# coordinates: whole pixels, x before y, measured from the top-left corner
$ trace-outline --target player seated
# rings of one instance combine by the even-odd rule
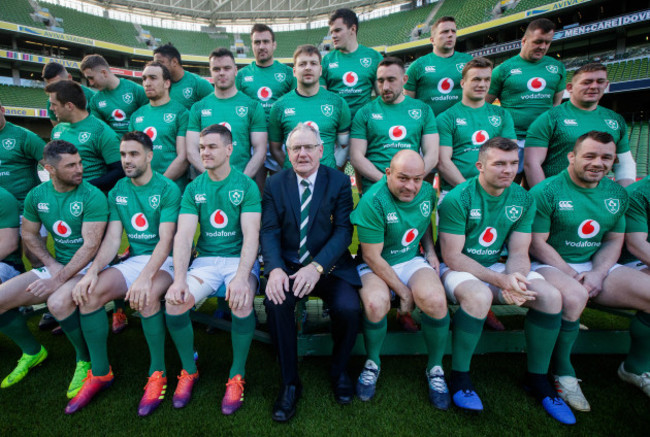
[[[105,304],[115,299],[125,298],[130,304],[132,309],[140,313],[144,333],[151,357],[148,382],[138,409],[139,416],[145,416],[154,411],[164,398],[167,380],[164,357],[165,325],[160,301],[173,279],[172,260],[169,256],[175,231],[181,195],[177,185],[159,173],[152,171],[153,143],[145,133],[136,131],[124,134],[120,146],[121,163],[126,175],[108,194],[109,220],[105,237],[94,261],[86,274],[73,289],[73,299],[80,309],[81,330],[89,348],[92,368],[80,392],[69,403],[65,411],[70,415],[87,405],[96,394],[114,381],[107,353],[108,324],[104,308]],[[130,248],[130,257],[119,264],[106,268],[119,252],[123,230],[126,234]]]
[[[630,325],[631,345],[629,353],[617,372],[622,379],[637,386],[650,396],[650,294],[647,289],[649,277],[637,270],[617,264],[625,237],[625,215],[629,201],[627,193],[620,185],[606,178],[617,157],[617,147],[613,136],[606,132],[590,131],[577,139],[572,151],[568,153],[568,168],[536,185],[531,191],[537,205],[537,212],[533,226],[532,256],[539,261],[531,267],[561,291],[563,302],[562,326],[554,355],[554,372],[557,391],[569,405],[578,411],[590,411],[590,405],[582,392],[570,359],[571,350],[579,332],[579,318],[589,299],[604,306],[634,309],[638,310]]]
[[[391,293],[396,294],[400,301],[400,311],[410,312],[415,304],[422,310],[422,328],[429,355],[426,371],[430,399],[435,407],[445,410],[449,407],[450,399],[442,367],[442,359],[446,347],[449,328],[449,319],[444,291],[439,279],[439,263],[434,248],[431,225],[431,217],[436,201],[436,195],[432,186],[422,180],[426,174],[424,161],[417,151],[403,150],[394,155],[384,177],[365,193],[351,217],[352,224],[356,223],[364,261],[358,268],[362,283],[360,294],[365,311],[364,326],[365,345],[368,357],[357,384],[357,396],[365,402],[374,396],[380,369],[380,353],[387,331],[387,314],[391,307]],[[424,249],[424,257],[419,254],[420,242]]]
[[[22,270],[22,260],[20,254],[20,240],[19,236],[20,216],[19,204],[15,197],[4,188],[0,187],[0,204],[4,206],[0,210],[0,284],[20,274],[20,270]]]
[[[257,260],[261,214],[261,197],[254,181],[230,166],[229,160],[233,150],[231,131],[226,127],[216,124],[203,129],[200,134],[199,144],[201,161],[206,171],[188,185],[183,195],[174,246],[173,262],[175,275],[174,280],[165,297],[167,326],[180,355],[183,368],[174,397],[174,407],[181,408],[189,402],[193,384],[199,376],[194,360],[193,333],[189,311],[199,302],[210,296],[226,297],[232,312],[232,335],[233,361],[221,408],[223,414],[232,414],[243,405],[245,365],[256,323],[253,311],[254,296],[259,284],[259,264]],[[198,257],[189,266],[193,239],[197,228],[200,224],[200,233],[197,244]],[[217,295],[222,285],[226,286],[225,295]]]
[[[77,394],[90,367],[90,358],[80,327],[80,317],[72,297],[72,290],[95,255],[104,232],[108,213],[106,199],[101,191],[82,179],[83,167],[77,148],[71,143],[59,139],[47,144],[42,155],[51,180],[32,189],[26,197],[22,227],[22,237],[25,245],[44,266],[19,275],[0,285],[0,330],[18,345],[23,353],[16,368],[2,381],[1,386],[6,388],[22,380],[33,367],[41,363],[47,356],[47,352],[32,335],[17,308],[47,302],[50,310],[71,342],[76,352],[76,366],[73,378],[68,388],[67,397],[72,398]],[[50,255],[40,233],[42,223],[54,240],[55,256]]]
[[[527,351],[526,386],[552,417],[564,424],[575,424],[575,418],[570,408],[560,399],[550,383],[547,373],[552,353],[560,328],[562,305],[560,292],[537,273],[530,271],[529,248],[531,240],[531,226],[536,213],[534,199],[521,187],[513,183],[518,167],[518,148],[516,143],[502,137],[494,137],[482,145],[476,165],[480,175],[471,178],[453,188],[441,202],[439,227],[442,256],[445,264],[441,265],[442,280],[449,300],[461,306],[454,315],[451,390],[453,402],[460,408],[478,411],[483,410],[483,405],[470,379],[470,362],[480,338],[487,313],[493,303],[523,306],[528,309],[524,327]],[[505,264],[499,262],[503,245],[507,245],[509,255]]]

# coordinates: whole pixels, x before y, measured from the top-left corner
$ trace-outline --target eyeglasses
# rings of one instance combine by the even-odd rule
[[[296,145],[288,146],[287,149],[291,152],[296,153],[300,152],[301,148],[305,150],[305,152],[310,152],[320,146],[320,144],[306,144],[304,145]]]

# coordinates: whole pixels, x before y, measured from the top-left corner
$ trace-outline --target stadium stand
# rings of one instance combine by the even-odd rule
[[[444,16],[451,16],[455,17],[458,28],[462,28],[490,20],[490,13],[496,2],[493,0],[477,0],[469,2],[450,1],[446,0],[437,12],[432,21]]]
[[[521,0],[516,6],[516,7],[508,10],[502,15],[505,16],[509,15],[523,11],[537,7],[551,3],[553,2],[549,0]]]
[[[22,0],[3,0],[0,15],[0,19],[14,23],[23,24],[35,27],[45,28],[45,25],[39,21],[34,21],[30,15],[34,10],[28,1]]]
[[[5,106],[16,106],[42,109],[46,108],[48,97],[42,88],[25,87],[0,84],[0,99]]]
[[[193,32],[170,29],[166,29],[148,26],[144,27],[150,31],[153,37],[160,40],[160,44],[172,42],[179,51],[184,54],[199,55],[206,56],[216,47],[223,47],[230,48],[234,43],[234,36],[231,34],[220,33],[217,38],[210,37],[210,34],[203,32]]]
[[[375,46],[399,44],[410,40],[410,34],[414,27],[426,20],[435,5],[433,4],[411,10],[388,16],[361,22],[359,36],[359,42],[367,46]]]

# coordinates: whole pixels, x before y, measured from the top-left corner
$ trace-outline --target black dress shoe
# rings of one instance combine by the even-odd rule
[[[302,389],[302,387],[299,383],[298,385],[287,385],[283,386],[273,407],[272,416],[272,420],[279,422],[287,422],[295,415],[297,402],[300,397]]]
[[[354,391],[354,386],[347,372],[343,371],[333,382],[333,389],[336,402],[343,405],[351,403],[354,397],[355,389]]]

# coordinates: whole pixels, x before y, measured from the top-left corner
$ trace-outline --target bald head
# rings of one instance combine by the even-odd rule
[[[392,194],[398,199],[403,202],[409,202],[413,200],[420,191],[423,179],[425,175],[424,168],[424,162],[421,156],[417,152],[410,150],[403,150],[394,155],[391,161],[390,168],[386,169],[387,185]]]

